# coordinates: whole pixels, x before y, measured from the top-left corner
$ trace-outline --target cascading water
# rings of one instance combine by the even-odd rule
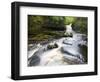
[[[73,25],[71,24],[67,25],[66,26],[66,33],[72,33],[73,31],[71,26]]]
[[[67,25],[66,24],[66,29],[65,34],[67,33],[71,34],[69,33],[73,33],[73,37],[63,37],[59,39],[53,41],[52,44],[56,43],[58,44],[58,48],[50,49],[52,50],[47,50],[47,45],[51,43],[49,43],[44,45],[40,45],[39,43],[38,47],[37,47],[34,49],[28,52],[31,52],[27,55],[30,55],[28,59],[28,62],[29,66],[36,66],[34,65],[39,66],[46,66],[51,65],[49,66],[54,65],[54,66],[57,65],[66,65],[70,64],[68,65],[73,64],[84,64],[85,62],[84,63],[84,59],[83,57],[81,52],[80,54],[80,51],[79,44],[84,42],[82,39],[83,34],[75,33],[72,29],[71,24]]]

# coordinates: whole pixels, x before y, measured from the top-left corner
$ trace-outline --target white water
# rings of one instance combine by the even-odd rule
[[[72,30],[73,32],[71,25],[73,24],[68,24],[70,25],[66,25],[66,32],[72,33]]]
[[[56,40],[50,43],[49,44],[54,44],[56,42],[58,44],[58,48],[50,49],[52,50],[47,50],[47,47],[48,43],[47,45],[41,46],[42,45],[37,45],[40,47],[37,47],[37,48],[30,51],[29,52],[31,53],[28,53],[29,57],[28,58],[32,59],[30,58],[34,57],[34,55],[38,56],[40,60],[34,62],[39,62],[38,65],[39,66],[48,66],[48,65],[50,66],[55,65],[53,66],[57,65],[61,65],[76,64],[80,64],[84,63],[83,59],[82,54],[79,53],[79,49],[78,44],[81,43],[82,39],[82,35],[84,34],[79,34],[74,32],[73,31],[71,25],[70,23],[70,25],[66,25],[66,31],[67,33],[71,33],[73,32],[73,37],[71,38],[72,37],[67,37]],[[28,61],[28,63],[30,63],[35,60],[30,60],[32,61]],[[63,53],[62,51],[63,49]]]
[[[65,34],[68,33],[68,34],[73,33],[72,26],[71,28],[72,24],[68,24],[70,25],[66,25],[66,29]]]

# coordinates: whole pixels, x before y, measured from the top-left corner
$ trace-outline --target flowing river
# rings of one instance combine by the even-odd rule
[[[39,44],[36,45],[30,44],[33,45],[29,51],[28,49],[28,66],[51,66],[60,65],[64,65],[79,64],[84,64],[86,63],[84,58],[83,56],[83,52],[82,54],[81,49],[79,45],[83,45],[87,46],[87,41],[83,39],[87,37],[86,36],[85,34],[75,33],[72,29],[71,25],[67,25],[66,28],[67,28],[66,32],[69,33],[73,33],[73,37],[63,37],[59,39],[56,39],[48,43],[43,45]],[[48,51],[47,46],[53,44],[55,43],[59,46],[57,48],[49,49]]]

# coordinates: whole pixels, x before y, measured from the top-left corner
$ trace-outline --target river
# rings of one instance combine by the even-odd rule
[[[61,65],[65,65],[80,64],[86,64],[85,60],[83,56],[83,54],[80,49],[81,49],[79,45],[83,45],[87,46],[87,41],[84,40],[84,36],[86,39],[85,35],[86,36],[85,34],[75,33],[72,29],[71,25],[67,25],[66,28],[67,29],[66,32],[69,33],[67,32],[71,33],[69,32],[73,33],[73,37],[63,37],[59,39],[54,39],[56,40],[52,41],[51,42],[44,45],[42,45],[38,44],[34,46],[34,44],[32,48],[32,49],[28,51],[28,66],[50,66]],[[49,49],[48,51],[47,47],[48,45],[53,44],[55,43],[59,46],[57,48]]]

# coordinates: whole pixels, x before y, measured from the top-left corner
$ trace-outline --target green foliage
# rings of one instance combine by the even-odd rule
[[[44,17],[45,21],[44,19],[44,23],[43,27],[51,30],[59,30],[57,31],[61,30],[65,30],[64,19],[64,17],[58,16],[48,16]]]
[[[76,18],[77,17],[66,16],[65,19],[65,24],[67,24],[67,25],[72,23],[75,22]]]
[[[32,15],[28,15],[28,40],[31,41],[40,41],[47,40],[53,38],[67,37],[71,37],[74,35],[70,34],[64,34],[66,29],[65,30],[65,26],[71,23],[72,23],[73,30],[77,31],[75,32],[87,33],[87,18],[85,17],[79,17],[63,16],[42,16]]]
[[[66,25],[71,24],[72,24],[73,29],[74,31],[87,34],[87,24],[88,20],[87,17],[74,17],[69,16],[65,17],[65,24],[68,24]]]
[[[41,31],[49,29],[50,30],[59,30],[57,31],[61,30],[65,30],[64,19],[64,17],[58,16],[37,16],[29,15],[28,18],[28,34],[34,34],[38,31],[39,34]]]
[[[29,37],[30,40],[37,41],[43,41],[49,39],[47,38],[51,38],[51,36],[50,35],[42,34],[43,33],[39,34],[35,35],[37,36]]]
[[[86,17],[78,17],[77,16],[76,21],[74,21],[72,25],[74,31],[75,30],[77,32],[83,33],[87,34],[87,23],[88,21]]]
[[[29,15],[28,18],[28,32],[29,34],[33,34],[38,31],[39,32],[40,32],[42,28],[41,27],[42,23],[43,25],[43,17],[41,16],[33,16]]]

